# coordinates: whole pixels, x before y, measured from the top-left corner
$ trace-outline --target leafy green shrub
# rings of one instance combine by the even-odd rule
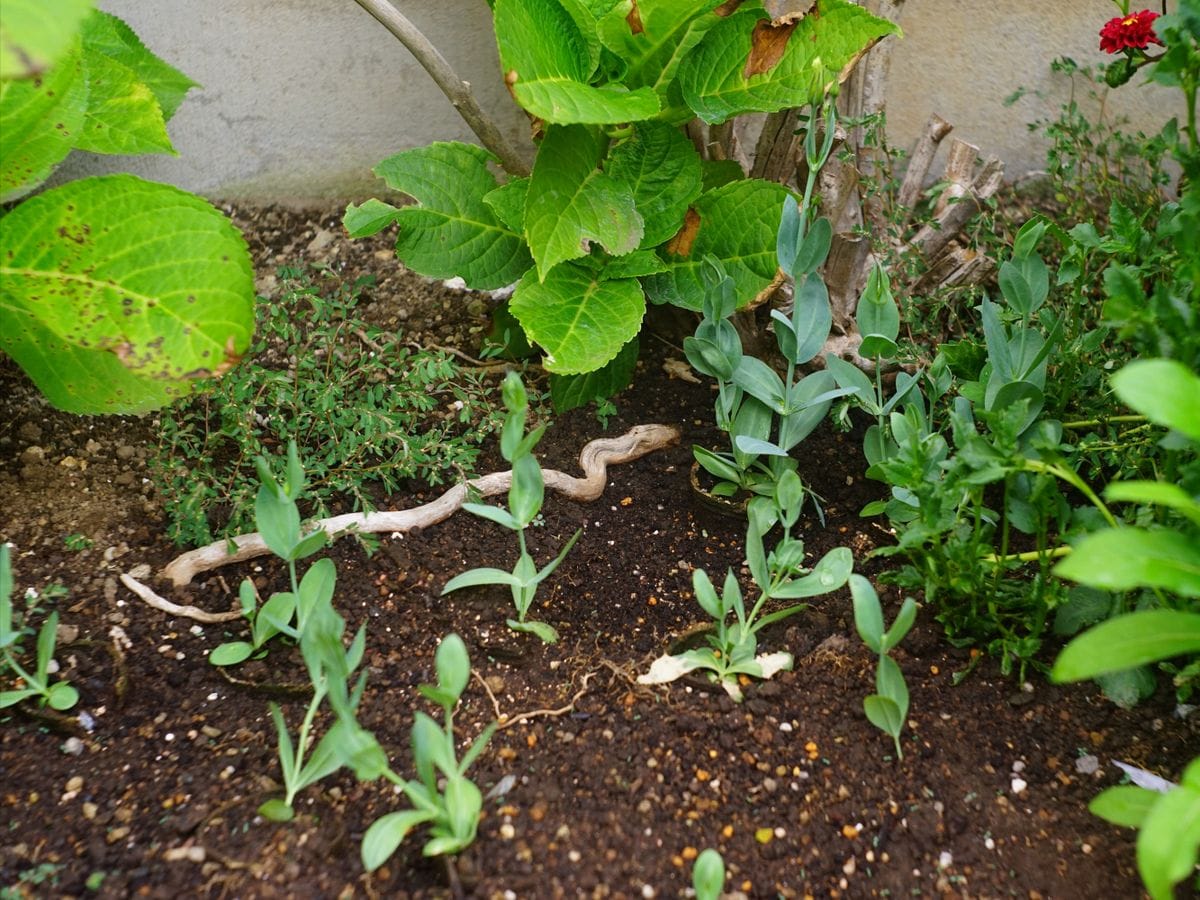
[[[122,174],[82,179],[41,193],[0,214],[0,352],[10,355],[56,407],[78,413],[141,412],[155,409],[186,393],[198,378],[220,374],[237,363],[250,341],[253,323],[253,278],[246,243],[228,220],[205,200],[172,187]],[[6,0],[0,51],[0,204],[22,199],[40,186],[73,149],[105,154],[174,153],[165,125],[195,83],[148,51],[125,23],[81,0],[56,5],[49,15],[42,0]]]
[[[621,386],[631,372],[621,350],[638,337],[647,299],[699,311],[706,292],[701,270],[707,254],[719,259],[736,285],[738,305],[744,306],[776,279],[775,237],[787,188],[773,182],[746,178],[736,163],[704,161],[681,126],[696,117],[713,125],[743,114],[822,104],[864,50],[899,28],[846,0],[822,0],[819,13],[775,24],[757,3],[733,10],[715,0],[686,4],[665,0],[582,4],[557,0],[497,0],[492,11],[500,60],[513,97],[536,121],[540,141],[531,175],[499,183],[487,167],[494,157],[479,147],[446,142],[397,154],[374,169],[390,188],[415,198],[415,205],[398,209],[376,199],[348,209],[345,222],[352,236],[364,236],[398,223],[397,255],[413,270],[435,277],[461,276],[470,287],[486,289],[518,282],[509,307],[530,340],[544,350],[547,370],[560,375],[555,403],[560,409],[577,376],[615,367],[571,402],[585,402]]]
[[[313,515],[325,515],[337,497],[346,497],[358,508],[371,508],[368,484],[375,483],[385,492],[395,492],[406,478],[419,477],[433,484],[464,477],[473,467],[483,438],[492,431],[494,413],[484,385],[475,374],[462,371],[444,354],[411,349],[397,334],[373,328],[357,316],[356,307],[367,282],[317,284],[297,270],[282,270],[284,290],[277,300],[259,305],[259,333],[251,349],[252,359],[221,379],[203,382],[192,397],[161,414],[160,441],[149,468],[169,517],[168,534],[179,544],[201,544],[249,529],[258,484],[254,461],[296,440],[311,478],[307,494]]]

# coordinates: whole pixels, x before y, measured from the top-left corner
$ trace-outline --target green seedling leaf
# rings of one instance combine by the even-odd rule
[[[832,224],[828,218],[822,217],[814,221],[796,252],[791,268],[780,266],[798,280],[803,277],[810,276],[825,263],[831,244],[833,232]]]
[[[877,263],[872,269],[865,289],[860,298],[856,313],[856,322],[860,333],[865,336],[878,337],[894,343],[898,335],[900,322],[899,311],[890,288],[890,282],[885,269]]]
[[[796,288],[792,321],[797,340],[794,355],[789,361],[798,365],[810,362],[824,346],[832,326],[832,315],[827,288],[822,278],[816,274],[809,274]]]
[[[756,398],[775,412],[782,414],[786,413],[785,402],[787,398],[787,390],[781,378],[768,364],[753,356],[743,356],[733,374],[733,382],[746,393]]]
[[[228,220],[204,200],[169,186],[146,182],[126,174],[83,179],[38,195],[6,214],[0,238],[0,350],[14,357],[53,404],[72,412],[145,412],[186,393],[196,379],[220,374],[235,364],[247,347],[253,327],[253,277],[244,239]]]
[[[880,695],[893,701],[898,709],[901,722],[906,718],[909,706],[909,691],[898,664],[890,656],[881,656],[877,667],[876,678],[877,691]]]
[[[599,280],[598,276],[584,267],[569,263],[558,266],[541,282],[532,270],[521,279],[510,302],[510,308],[530,338],[545,350],[545,367],[553,373],[566,375],[592,372],[611,362],[639,332],[645,311],[645,297],[637,279]]]
[[[1091,813],[1115,825],[1127,827],[1140,827],[1156,802],[1163,796],[1159,793],[1136,785],[1119,785],[1106,789],[1094,797],[1087,807]]]
[[[315,562],[305,573],[299,585],[298,618],[302,623],[307,620],[311,611],[317,607],[331,604],[335,591],[337,572],[333,559],[324,558]]]
[[[1200,652],[1200,615],[1173,610],[1149,610],[1122,615],[1107,620],[1071,641],[1060,654],[1051,672],[1051,678],[1056,682],[1077,681],[1156,662],[1180,655]]]
[[[721,853],[709,847],[699,854],[694,865],[692,875],[693,886],[696,894],[696,900],[718,900],[723,889],[725,878],[725,866]]]
[[[437,855],[447,852],[457,852],[469,845],[474,838],[482,805],[482,795],[474,783],[468,779],[455,775],[447,779],[444,795],[450,828],[455,840],[454,845],[443,848],[433,846],[434,842],[427,843],[423,851],[424,855]]]
[[[538,118],[555,123],[620,123],[652,118],[661,110],[658,98],[651,89],[645,87],[630,91],[622,85],[593,86],[589,83],[596,67],[597,56],[593,55],[591,42],[571,13],[557,0],[496,0],[493,10],[495,33],[505,80],[518,104]]]
[[[700,157],[689,139],[680,129],[661,122],[643,122],[635,125],[633,136],[612,149],[605,164],[605,172],[627,185],[632,193],[637,211],[644,220],[644,232],[640,246],[653,247],[669,239],[679,230],[689,206],[701,194],[702,182]]]
[[[1112,482],[1105,488],[1104,497],[1110,501],[1160,505],[1171,509],[1186,517],[1194,523],[1200,526],[1200,504],[1180,486],[1159,481],[1143,481]]]
[[[531,582],[534,587],[542,582],[557,569],[578,540],[582,533],[582,529],[578,529],[565,544],[556,557],[538,572]]]
[[[876,728],[897,739],[903,728],[903,721],[898,704],[891,699],[880,695],[871,695],[864,698],[863,707],[867,718]]]
[[[294,816],[294,809],[281,798],[270,798],[257,808],[257,814],[270,821],[279,822],[287,822],[292,820]]]
[[[884,653],[899,645],[908,633],[915,622],[917,610],[917,603],[911,598],[906,597],[891,627],[886,631],[882,644]]]
[[[853,556],[850,550],[844,547],[837,547],[826,553],[808,575],[791,581],[780,588],[772,592],[772,596],[781,599],[796,599],[816,596],[834,591],[845,585],[849,579],[853,568]]]
[[[1071,554],[1056,565],[1053,571],[1058,576],[1110,591],[1125,591],[1141,586],[1159,587],[1189,597],[1200,597],[1200,542],[1194,537],[1166,529],[1148,530],[1127,527],[1088,534],[1076,547]]]
[[[742,179],[702,194],[691,207],[680,230],[659,252],[669,267],[667,272],[642,279],[647,294],[654,303],[668,303],[701,312],[709,288],[704,277],[704,260],[710,256],[718,260],[734,283],[734,289],[739,307],[749,302],[773,282],[777,274],[776,237],[783,203],[789,192],[782,185],[755,179]]]
[[[264,603],[256,615],[253,628],[253,639],[256,647],[261,647],[276,634],[283,633],[295,639],[300,635],[290,626],[296,612],[297,600],[296,595],[291,592],[276,592]]]
[[[467,587],[491,585],[521,586],[521,580],[511,573],[497,568],[480,567],[463,573],[451,579],[442,590],[442,595]]]
[[[1139,872],[1148,891],[1155,900],[1170,900],[1174,895],[1173,886],[1193,875],[1200,849],[1200,791],[1186,787],[1177,787],[1159,798],[1143,820],[1138,836],[1136,852]]]
[[[789,107],[819,104],[824,96],[848,76],[858,58],[883,36],[899,33],[899,27],[845,0],[821,0],[819,15],[811,13],[799,19],[775,25],[760,8],[746,7],[720,20],[685,59],[679,69],[679,80],[686,103],[707,123],[718,123],[745,112],[772,112]]]
[[[78,691],[72,686],[64,682],[58,682],[50,687],[46,696],[49,706],[58,711],[70,709],[78,702],[79,696]]]
[[[382,161],[373,171],[393,189],[413,197],[417,204],[399,209],[393,218],[400,227],[395,250],[402,261],[420,274],[436,278],[461,277],[471,289],[495,289],[514,283],[533,263],[522,236],[501,222],[482,198],[497,188],[497,181],[487,167],[493,156],[478,146],[448,141],[402,152]],[[375,214],[383,211],[378,207],[372,207]],[[363,224],[357,216],[354,224]]]
[[[285,560],[291,560],[293,550],[300,540],[300,516],[295,501],[285,496],[274,483],[261,485],[256,496],[255,513],[256,523],[264,542],[273,554]]]
[[[728,609],[719,595],[706,572],[701,569],[695,569],[693,573],[693,589],[697,601],[708,615],[718,622],[722,622],[728,613]]]
[[[486,504],[464,503],[463,509],[482,518],[492,521],[510,530],[519,530],[521,526],[509,511],[499,507]]]
[[[213,649],[208,656],[209,663],[218,666],[227,666],[239,664],[249,658],[255,650],[254,644],[243,641],[224,643]]]
[[[795,197],[790,195],[785,199],[776,239],[776,257],[780,270],[794,274],[794,269],[802,238],[800,231],[801,223],[798,202]]]
[[[33,689],[21,689],[23,690],[4,691],[0,692],[0,709],[6,708],[20,703],[29,698],[37,696],[41,692]]]
[[[541,467],[531,452],[514,458],[512,465],[512,479],[508,497],[509,508],[518,527],[523,528],[529,525],[541,510],[544,500],[544,482]]]
[[[544,643],[549,644],[556,643],[558,639],[558,632],[551,626],[543,622],[528,620],[523,622],[513,619],[507,619],[506,623],[511,630],[534,634]]]
[[[466,647],[461,637],[452,632],[442,639],[435,654],[435,664],[439,686],[448,691],[457,699],[465,689],[470,678],[470,664]]]
[[[291,551],[289,558],[294,561],[306,558],[324,548],[329,541],[329,535],[324,531],[319,529],[308,534],[295,544]]]
[[[1200,404],[1194,399],[1200,396],[1200,378],[1179,361],[1160,359],[1156,360],[1140,360],[1130,363],[1114,374],[1111,380],[1115,392],[1123,402],[1155,423],[1178,431],[1195,441],[1200,441]]]
[[[851,389],[857,402],[870,413],[876,412],[876,405],[874,401],[875,388],[871,380],[863,371],[853,364],[832,354],[826,354],[826,367],[833,375],[839,387]]]
[[[73,50],[39,78],[4,83],[0,95],[0,203],[7,203],[20,198],[41,184],[69,153],[84,128],[88,91],[77,41]],[[0,42],[0,60],[6,51]],[[9,16],[6,5],[5,22]]]
[[[559,263],[585,256],[595,242],[615,257],[637,249],[644,235],[644,223],[636,208],[634,193],[629,184],[601,171],[599,167],[609,140],[600,129],[578,125],[549,127],[534,166],[525,207],[526,232],[540,282]]]
[[[368,872],[372,872],[381,866],[390,858],[411,830],[435,818],[433,813],[423,810],[405,810],[385,815],[373,822],[364,835],[361,847],[361,857],[364,867]]]
[[[860,637],[869,649],[878,654],[886,653],[883,642],[885,632],[882,610],[876,591],[869,581],[861,575],[853,574],[849,578],[856,628]]]
[[[42,0],[6,0],[3,18],[0,22],[0,79],[30,79],[43,73],[61,60],[69,51],[82,23],[94,6],[92,0],[63,0],[52,5]]]

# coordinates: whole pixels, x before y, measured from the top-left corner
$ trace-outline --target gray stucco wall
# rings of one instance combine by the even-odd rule
[[[392,152],[438,140],[472,140],[469,130],[406,50],[351,0],[100,0],[101,7],[126,19],[150,48],[203,84],[185,102],[169,126],[180,157],[108,158],[76,155],[63,167],[66,175],[127,170],[219,198],[303,202],[361,197],[377,190],[369,168]],[[1006,160],[1011,178],[1042,167],[1044,150],[1026,131],[1026,122],[1052,115],[1068,95],[1065,80],[1050,78],[1049,62],[1065,54],[1082,63],[1103,61],[1096,32],[1116,8],[1107,0],[908,0],[901,22],[907,35],[894,50],[888,104],[890,140],[908,148],[932,111],[955,123],[955,134]],[[486,4],[481,0],[394,0],[398,8],[426,32],[515,142],[524,143],[527,125],[502,85]],[[1158,87],[1130,87],[1114,93],[1107,106],[1111,114],[1132,116],[1136,127],[1154,131],[1182,105]],[[1020,85],[1041,91],[1006,109],[1002,101]]]

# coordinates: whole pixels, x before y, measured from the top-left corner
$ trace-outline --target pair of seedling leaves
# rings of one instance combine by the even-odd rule
[[[670,1],[496,0],[493,14],[501,64],[514,98],[535,119],[542,136],[531,175],[498,184],[489,167],[492,155],[468,144],[442,143],[394,155],[375,168],[390,188],[413,197],[417,204],[399,209],[376,199],[348,209],[345,222],[352,236],[368,235],[398,223],[397,254],[408,267],[435,278],[461,277],[471,289],[494,289],[517,283],[510,308],[531,341],[543,348],[547,370],[560,376],[584,376],[619,387],[636,357],[620,353],[639,333],[647,298],[699,311],[704,298],[703,259],[710,255],[722,261],[744,304],[768,287],[776,276],[775,239],[786,188],[746,177],[735,162],[703,162],[681,127],[695,116],[714,124],[738,115],[819,103],[876,40],[899,29],[845,0],[821,0],[808,15],[773,23],[759,4],[680,3]]]
[[[225,371],[247,347],[253,328],[253,276],[245,241],[225,217],[200,197],[125,174],[82,179],[41,193],[4,214],[0,238],[0,352],[12,356],[55,406],[73,412],[145,412],[187,392],[195,379]],[[7,0],[0,30],[0,204],[16,201],[38,188],[73,149],[105,154],[174,153],[165,125],[195,83],[148,51],[121,19],[92,9],[91,0],[61,0],[50,15],[45,0]]]

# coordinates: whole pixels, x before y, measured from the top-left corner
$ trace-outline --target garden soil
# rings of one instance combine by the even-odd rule
[[[144,466],[155,439],[154,418],[80,418],[51,411],[10,363],[0,368],[0,537],[14,544],[15,598],[61,583],[59,672],[80,689],[81,705],[65,718],[22,706],[0,717],[0,887],[28,897],[344,897],[619,898],[686,897],[696,852],[716,846],[728,862],[727,892],[736,897],[1134,898],[1140,895],[1132,833],[1089,815],[1088,799],[1120,778],[1116,759],[1174,778],[1199,744],[1200,716],[1177,718],[1168,686],[1135,710],[1119,710],[1089,684],[1059,688],[1033,672],[1024,685],[985,659],[956,686],[974,657],[947,645],[927,610],[895,655],[912,691],[902,759],[862,714],[862,698],[873,691],[874,660],[855,634],[848,591],[840,591],[763,634],[762,647],[795,654],[795,670],[748,687],[741,706],[699,681],[645,688],[635,677],[703,618],[690,590],[693,569],[741,571],[742,525],[695,502],[688,483],[692,443],[716,445],[710,384],[680,378],[679,330],[667,316],[651,320],[635,380],[605,428],[584,409],[556,418],[538,450],[544,465],[574,473],[585,442],[651,421],[680,427],[681,443],[612,469],[602,498],[581,504],[550,493],[530,548],[543,563],[579,528],[583,537],[540,594],[536,614],[562,634],[554,646],[507,630],[508,591],[483,588],[439,596],[448,578],[475,565],[510,566],[516,557],[511,535],[463,512],[418,533],[384,537],[371,556],[353,538],[336,542],[337,606],[353,630],[366,623],[369,682],[360,712],[403,776],[412,773],[408,731],[415,709],[431,710],[416,687],[432,679],[436,642],[450,631],[464,636],[476,672],[454,719],[463,745],[497,718],[502,725],[471,773],[488,797],[475,846],[455,861],[455,880],[440,860],[423,858],[417,833],[375,874],[363,873],[359,843],[371,821],[406,804],[385,782],[360,784],[344,771],[300,794],[295,821],[279,825],[256,816],[257,805],[278,792],[280,775],[268,702],[281,702],[294,727],[305,705],[298,652],[283,646],[226,676],[205,659],[211,648],[241,631],[239,624],[203,625],[154,610],[123,588],[117,577],[142,563],[157,572],[179,551],[163,538],[163,513]],[[347,276],[374,274],[364,315],[418,343],[477,352],[491,302],[414,277],[397,264],[385,240],[346,242],[335,215],[257,209],[232,211],[253,247],[262,295],[277,291],[276,266],[317,262]],[[845,544],[869,575],[879,567],[864,557],[891,536],[857,512],[882,489],[865,478],[857,439],[825,427],[800,447],[800,473],[823,500],[824,524],[809,510],[801,529],[812,558]],[[285,570],[266,558],[200,575],[184,590],[150,579],[168,599],[217,611],[235,608],[240,579],[251,576],[264,594],[283,587]],[[410,508],[438,494],[416,486],[380,503]],[[902,598],[883,591],[889,620]],[[69,535],[83,535],[92,546],[69,550]]]

